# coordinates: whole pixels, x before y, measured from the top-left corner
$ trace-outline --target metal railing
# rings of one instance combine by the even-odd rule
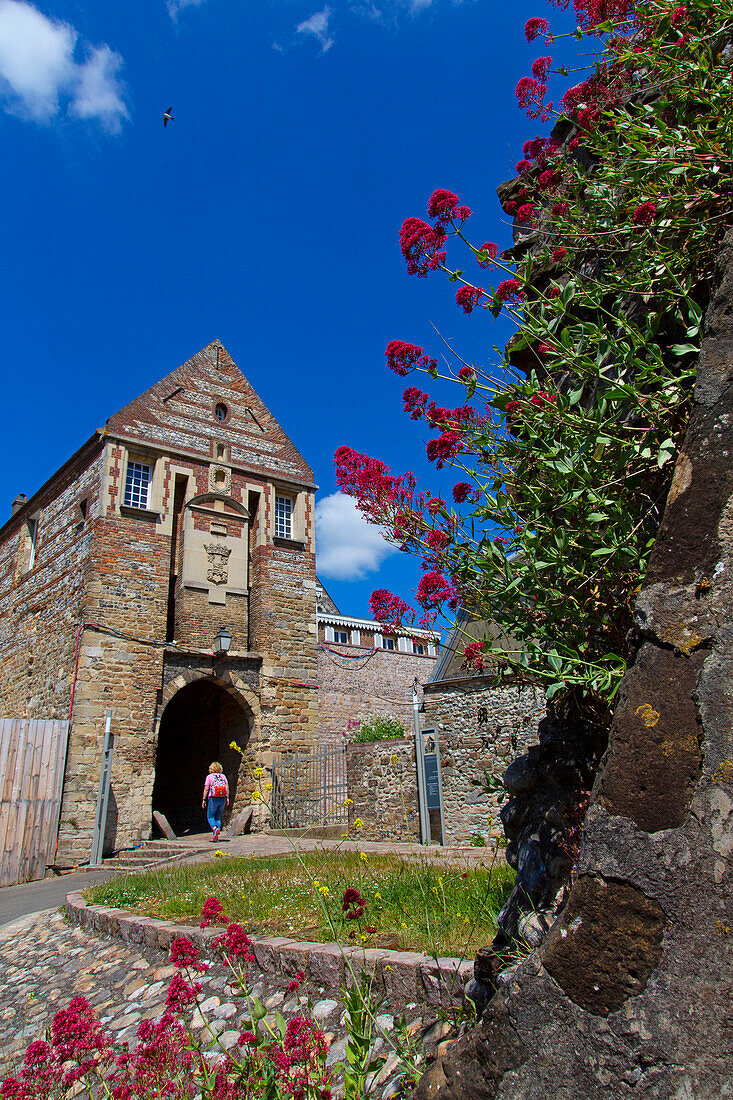
[[[344,803],[347,796],[346,757],[344,747],[323,749],[313,754],[278,755],[272,766],[272,812],[274,825],[279,828],[295,828],[346,823],[348,819],[348,811]]]

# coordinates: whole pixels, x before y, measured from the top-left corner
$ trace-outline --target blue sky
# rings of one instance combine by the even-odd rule
[[[510,243],[510,230],[496,200],[496,184],[512,175],[523,141],[541,131],[518,112],[513,88],[543,47],[522,38],[527,17],[550,14],[542,0],[462,0],[208,0],[40,1],[0,0],[0,130],[5,166],[0,182],[1,302],[6,401],[0,493],[8,508],[17,491],[33,492],[111,413],[218,336],[315,470],[321,500],[336,492],[331,455],[341,443],[380,456],[397,470],[412,469],[448,494],[455,478],[427,467],[422,430],[402,412],[403,381],[385,370],[383,352],[388,339],[400,338],[441,350],[431,322],[470,360],[483,361],[509,334],[481,312],[465,317],[443,277],[410,278],[398,249],[398,230],[406,215],[422,216],[433,188],[451,188],[476,212],[470,224],[475,242]],[[364,615],[372,588],[386,586],[409,596],[419,577],[418,564],[395,552],[379,561],[381,547],[336,502],[326,506],[323,579],[342,610]],[[163,130],[162,114],[171,105],[176,120]],[[349,530],[352,554],[337,539]]]

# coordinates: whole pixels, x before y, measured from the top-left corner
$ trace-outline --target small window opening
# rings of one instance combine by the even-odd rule
[[[220,402],[216,404],[215,409],[215,416],[218,421],[223,422],[227,419],[228,409],[225,404]]]
[[[292,518],[293,502],[289,497],[276,496],[275,501],[275,536],[287,539],[292,539]]]
[[[224,446],[221,444],[216,444],[216,459],[224,459],[225,453]]]
[[[144,509],[148,507],[149,492],[152,466],[132,460],[128,462],[124,498],[124,504],[130,507]]]
[[[214,480],[215,484],[220,485],[224,485],[226,480],[226,476],[225,471],[221,470],[216,470],[214,474]]]
[[[88,498],[82,498],[78,503],[78,517],[80,522],[84,522],[86,520],[88,511]]]
[[[341,644],[347,644],[347,632],[339,630],[334,630],[334,642]]]
[[[27,571],[31,571],[35,563],[37,542],[38,526],[38,516],[30,518],[27,522],[28,556],[28,560]]]

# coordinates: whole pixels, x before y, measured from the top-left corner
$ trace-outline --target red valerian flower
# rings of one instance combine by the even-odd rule
[[[429,440],[426,446],[426,454],[429,461],[436,461],[436,469],[442,469],[445,463],[457,455],[464,444],[464,436],[454,431],[445,431],[438,438]]]
[[[428,204],[428,213],[429,217],[436,219],[436,228],[444,228],[452,221],[464,221],[471,216],[471,210],[466,206],[459,205],[459,197],[454,193],[444,189],[438,189],[433,192]]]
[[[533,77],[525,76],[519,80],[515,92],[520,109],[525,110],[530,119],[540,117],[544,122],[549,117],[549,113],[552,109],[552,103],[545,103],[544,99],[547,92],[547,85]]]
[[[501,546],[505,545],[509,541],[505,537],[501,536],[496,536],[493,540],[494,544]]]
[[[206,899],[202,908],[200,927],[203,929],[207,927],[212,923],[227,923],[227,918],[220,903],[217,898],[212,896]]]
[[[428,357],[423,348],[414,344],[400,340],[391,340],[384,351],[388,367],[397,374],[403,377],[416,369],[428,370],[437,369],[437,361]]]
[[[510,418],[516,411],[520,406],[520,402],[518,400],[514,400],[507,403],[505,407],[505,411],[507,418]]]
[[[564,248],[558,248],[552,252],[551,259],[553,263],[557,263],[563,260],[567,255],[567,250]]]
[[[181,1014],[194,1003],[202,987],[199,982],[188,984],[181,974],[177,974],[171,979],[166,999],[166,1006],[173,1012]]]
[[[545,148],[547,144],[547,139],[539,137],[530,139],[523,144],[523,156],[531,160],[538,158]]]
[[[462,482],[457,482],[453,488],[453,498],[456,503],[464,503],[472,491],[473,487],[470,483]]]
[[[530,225],[534,224],[537,211],[535,204],[531,203],[525,203],[517,210],[517,217],[518,221]]]
[[[423,417],[429,398],[429,394],[415,387],[408,387],[403,394],[403,405],[404,411],[410,414],[410,418],[416,420]]]
[[[570,205],[566,202],[561,202],[556,204],[552,208],[551,213],[555,216],[564,216],[568,214],[570,210]]]
[[[493,261],[498,254],[499,249],[496,243],[490,242],[484,242],[478,251],[481,253],[486,253],[486,258],[478,260],[479,266],[483,268],[490,268],[494,266]]]
[[[409,613],[410,609],[406,602],[386,589],[377,589],[372,592],[369,601],[370,608],[375,619],[384,625],[395,627],[400,626],[404,617]]]
[[[516,170],[519,175],[522,175],[528,171],[531,167],[531,161],[527,159],[521,159],[516,165]]]
[[[549,56],[544,56],[536,59],[532,64],[531,70],[534,77],[543,83],[546,79],[553,59]]]
[[[540,191],[544,191],[552,189],[559,181],[561,177],[557,172],[552,169],[547,169],[541,173],[538,179],[537,185]]]
[[[412,217],[404,221],[400,231],[400,242],[402,252],[407,264],[408,273],[423,277],[430,271],[435,269],[445,262],[446,254],[443,248],[447,236],[445,230],[440,227],[434,228],[420,219]]]
[[[294,992],[300,989],[300,984],[297,980],[293,980],[287,985],[286,992],[289,993]]]
[[[375,934],[377,930],[375,926],[374,926],[369,925],[365,927],[365,933],[370,934]]]
[[[688,11],[684,5],[675,9],[670,16],[670,21],[671,25],[676,27],[682,23],[687,19]]]
[[[546,358],[552,354],[553,354],[554,350],[551,346],[544,342],[539,344],[537,350],[537,354],[542,358]]]
[[[632,220],[636,225],[648,226],[652,224],[656,215],[657,207],[655,203],[649,201],[642,204],[636,208],[632,215]]]
[[[170,957],[172,964],[176,967],[193,969],[202,972],[207,968],[199,962],[200,956],[199,950],[195,946],[189,938],[185,937],[178,937],[172,942],[170,950]]]
[[[467,384],[472,383],[476,377],[476,372],[474,368],[466,365],[459,370],[458,375],[459,380]]]
[[[509,279],[500,283],[496,289],[495,294],[495,300],[499,302],[515,301],[520,302],[525,298],[525,294],[518,279]]]
[[[554,285],[550,288],[548,297],[551,299],[555,299],[561,295],[561,289],[558,285]]]
[[[464,650],[464,655],[465,663],[473,666],[479,671],[483,671],[485,667],[483,659],[483,654],[486,644],[482,641],[476,641],[468,645]]]
[[[367,903],[361,896],[357,889],[351,887],[346,889],[342,898],[342,911],[346,914],[346,918],[352,920],[358,919],[362,915],[366,908]]]
[[[514,214],[517,208],[517,203],[511,199],[510,201],[506,202],[503,208],[506,213],[512,215]]]
[[[450,541],[448,536],[443,532],[435,529],[425,533],[424,540],[426,545],[436,552],[441,552],[446,548]]]
[[[532,17],[525,23],[524,34],[527,42],[532,42],[542,34],[547,34],[549,30],[549,23],[547,19],[539,17]]]
[[[416,589],[416,600],[426,611],[438,606],[445,602],[457,603],[458,595],[454,586],[447,581],[445,577],[435,571],[424,573]]]
[[[256,1035],[250,1031],[246,1031],[241,1033],[238,1040],[238,1045],[255,1045],[257,1041]]]
[[[557,398],[555,395],[551,395],[544,391],[540,391],[532,396],[530,403],[536,407],[543,407],[547,405],[557,405]]]
[[[460,306],[466,314],[470,314],[476,306],[484,292],[483,288],[471,286],[462,286],[456,293],[456,303]]]
[[[239,924],[233,922],[228,925],[225,933],[215,938],[212,942],[212,947],[220,950],[230,956],[239,957],[249,962],[256,961],[252,952],[252,942]]]

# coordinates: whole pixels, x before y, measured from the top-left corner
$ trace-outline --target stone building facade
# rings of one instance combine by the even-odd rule
[[[90,853],[105,712],[111,710],[115,743],[106,849],[132,845],[150,834],[152,809],[161,809],[177,829],[204,827],[200,804],[204,775],[211,759],[220,758],[231,782],[233,810],[250,800],[252,764],[267,765],[275,751],[309,750],[317,740],[314,508],[314,474],[219,341],[211,344],[114,415],[29,499],[17,497],[11,517],[0,529],[0,716],[72,719],[59,837],[59,862],[84,860]],[[232,634],[231,649],[225,658],[212,655],[213,639],[223,626]]]

